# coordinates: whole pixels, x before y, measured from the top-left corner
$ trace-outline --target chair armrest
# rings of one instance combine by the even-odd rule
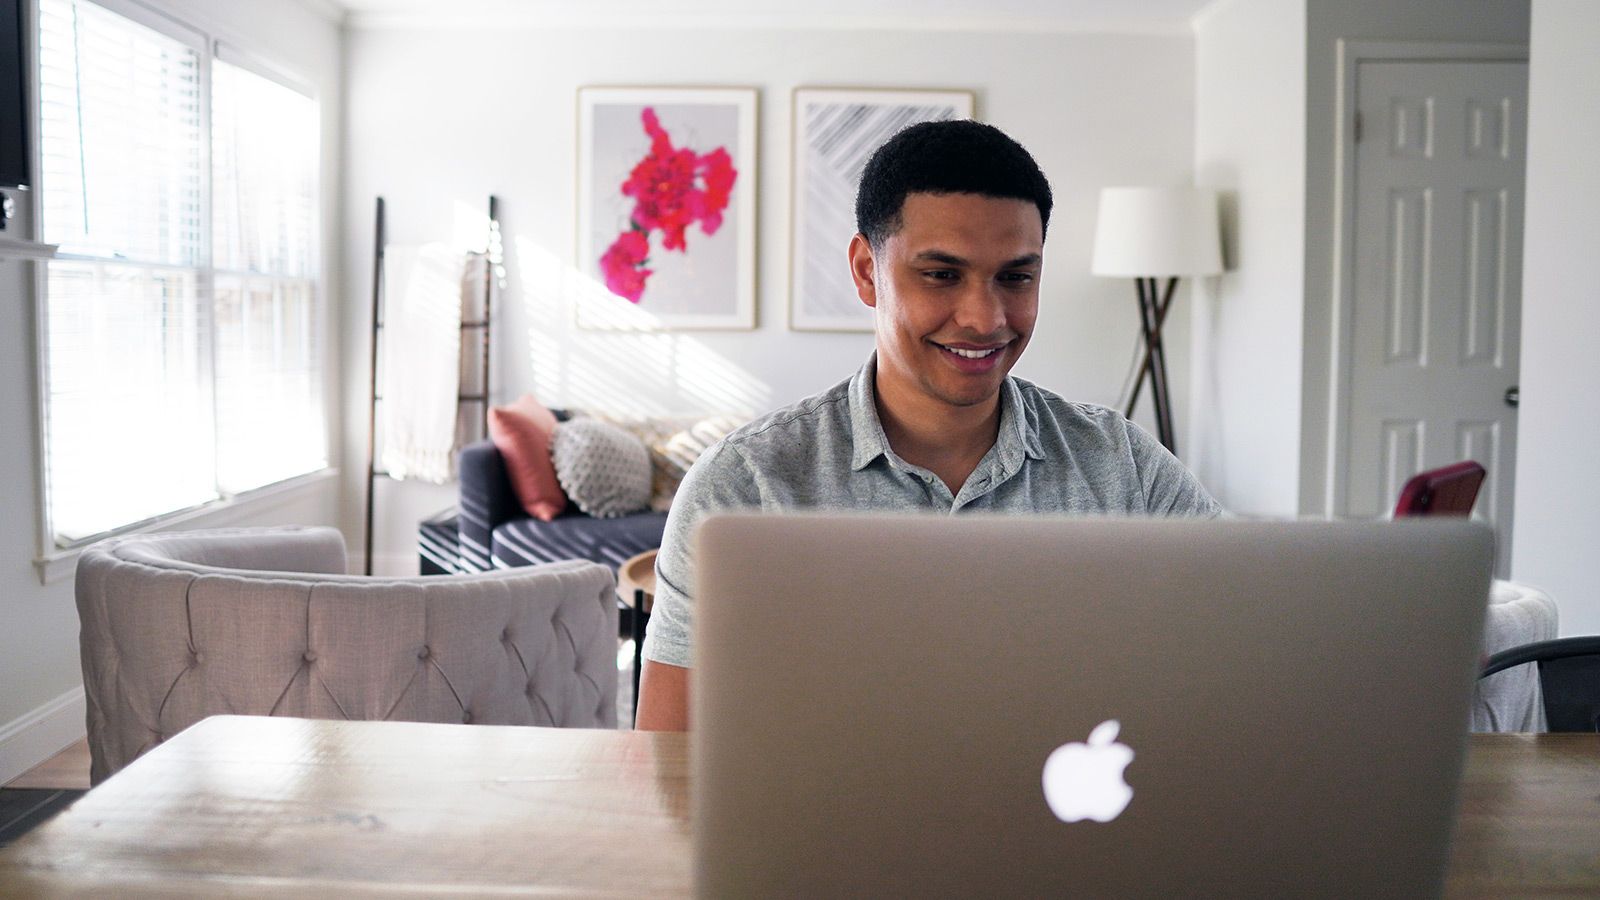
[[[95,545],[94,549],[116,559],[168,568],[198,570],[219,569],[282,573],[289,579],[307,575],[342,575],[346,573],[346,549],[342,534],[338,529],[325,526],[278,526],[269,528],[233,528],[186,532],[142,533],[107,539]],[[86,554],[83,559],[91,559],[97,555]]]
[[[493,530],[504,522],[527,516],[512,488],[503,457],[491,441],[482,441],[466,446],[461,450],[458,462],[459,482],[459,506],[458,529],[461,566],[467,571],[487,571],[492,568],[490,554]]]

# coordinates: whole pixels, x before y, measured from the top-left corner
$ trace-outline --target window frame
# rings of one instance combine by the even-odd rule
[[[330,360],[337,341],[324,341],[319,348],[320,386],[328,464],[322,468],[232,494],[217,484],[217,497],[197,505],[176,509],[64,544],[56,542],[52,520],[47,412],[50,393],[49,334],[48,259],[30,267],[34,334],[32,344],[35,506],[37,549],[34,564],[42,585],[71,577],[79,554],[88,546],[108,538],[167,529],[183,524],[213,526],[230,524],[297,499],[308,489],[334,481],[339,475],[335,415],[335,372]],[[330,328],[330,307],[324,243],[326,131],[323,98],[313,82],[228,34],[207,30],[139,0],[87,0],[178,42],[197,52],[200,95],[201,170],[204,174],[200,203],[205,227],[201,229],[201,256],[195,267],[197,289],[209,309],[215,306],[217,273],[214,256],[212,69],[218,59],[305,95],[317,104],[315,177],[311,275],[306,280],[313,286],[313,325],[325,333],[338,334]],[[42,116],[39,80],[40,0],[23,4],[25,86],[34,138],[31,153],[35,176],[28,202],[34,240],[43,236],[43,195],[50,188],[43,169]],[[202,338],[216,434],[216,330],[214,321]],[[102,257],[57,252],[54,258],[70,262],[116,262]]]

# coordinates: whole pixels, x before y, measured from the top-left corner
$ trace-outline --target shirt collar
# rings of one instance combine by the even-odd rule
[[[852,433],[853,450],[851,462],[852,472],[864,469],[880,456],[888,456],[890,448],[876,409],[875,392],[876,354],[874,353],[851,379],[848,388],[848,402]],[[1003,382],[1000,393],[1001,416],[995,449],[998,457],[1009,471],[1020,465],[1022,455],[1035,459],[1043,458],[1036,425],[1029,409],[1025,407],[1021,390],[1015,378],[1008,376]]]
[[[1003,460],[1014,459],[1019,453],[1033,459],[1043,459],[1044,455],[1038,433],[1038,424],[1034,410],[1024,402],[1022,390],[1015,377],[1009,376],[1004,380],[1001,390],[1001,419],[998,431],[997,448]]]
[[[853,447],[851,466],[852,471],[859,471],[865,468],[877,458],[887,454],[889,446],[876,410],[875,393],[876,354],[874,352],[851,379],[848,389],[848,401]]]

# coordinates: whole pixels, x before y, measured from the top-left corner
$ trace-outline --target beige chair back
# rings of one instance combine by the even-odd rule
[[[88,548],[79,559],[76,582],[93,783],[98,783],[143,753],[204,717],[220,713],[318,718],[577,727],[616,727],[617,611],[612,572],[584,560],[466,575],[392,578],[345,575],[344,539],[335,528],[288,527],[142,535],[105,541]]]

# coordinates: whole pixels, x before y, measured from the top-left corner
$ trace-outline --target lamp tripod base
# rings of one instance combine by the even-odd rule
[[[1144,359],[1124,412],[1127,417],[1131,418],[1137,405],[1145,380],[1150,380],[1158,440],[1176,456],[1177,450],[1172,415],[1170,391],[1161,332],[1178,281],[1176,277],[1169,278],[1162,290],[1155,277],[1135,279],[1136,283],[1141,329],[1144,345]]]

